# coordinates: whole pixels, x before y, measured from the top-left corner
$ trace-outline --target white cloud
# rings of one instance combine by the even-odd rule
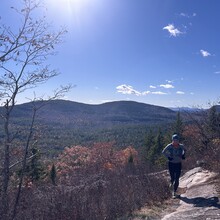
[[[164,95],[168,94],[160,91],[155,91],[157,92],[152,92],[152,94],[160,95]]]
[[[117,100],[110,99],[106,100],[101,100],[101,103],[105,103],[119,101]]]
[[[180,16],[189,18],[190,16],[188,14],[184,13],[180,13]]]
[[[133,95],[140,96],[141,94],[141,93],[135,90],[134,90],[132,86],[123,84],[124,85],[117,86],[116,88],[118,93],[127,94],[135,94]]]
[[[190,15],[186,13],[180,13],[180,16],[189,18],[194,17],[198,14],[194,13]]]
[[[162,84],[159,86],[167,89],[174,88],[174,86],[170,84]]]
[[[207,51],[201,49],[200,52],[203,57],[207,57],[212,55]]]
[[[143,94],[141,95],[147,95],[152,93],[149,91],[145,91],[141,93]]]
[[[215,74],[220,74],[220,71],[216,71]]]
[[[124,84],[120,85],[116,87],[118,93],[126,94],[131,95],[133,94],[137,96],[143,96],[151,94],[156,95],[166,95],[167,93],[159,91],[153,91],[155,92],[148,91],[140,92],[134,89],[133,88],[132,86]]]
[[[174,82],[170,80],[166,80],[167,83],[170,84]]]
[[[180,94],[181,95],[185,94],[185,92],[181,91],[177,91],[176,94]]]
[[[175,28],[173,24],[169,24],[168,26],[163,27],[163,30],[167,30],[170,34],[170,35],[175,37],[183,33],[180,31],[176,28]]]
[[[151,94],[156,95],[166,95],[167,93],[159,91],[152,92],[150,91],[145,91],[141,93],[143,94],[141,95],[147,95]]]
[[[149,86],[151,89],[155,89],[157,87],[152,85],[151,85]]]

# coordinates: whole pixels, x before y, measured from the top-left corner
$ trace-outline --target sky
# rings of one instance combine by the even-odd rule
[[[215,103],[219,101],[220,93],[219,85],[220,81],[220,12],[220,0],[214,0],[94,0],[44,0],[47,11],[47,20],[57,31],[63,25],[68,31],[64,38],[64,42],[57,47],[57,55],[49,58],[48,61],[53,68],[58,69],[61,74],[45,84],[35,89],[38,94],[49,93],[61,84],[64,85],[70,83],[75,87],[66,95],[65,99],[90,104],[100,104],[104,102],[126,100],[134,101],[167,107],[206,107],[210,102]],[[16,6],[20,0],[1,0],[0,12],[1,20],[14,26],[18,25],[17,19],[13,16],[9,16],[11,5]],[[33,91],[27,91],[19,97],[21,102],[27,102],[26,97]]]

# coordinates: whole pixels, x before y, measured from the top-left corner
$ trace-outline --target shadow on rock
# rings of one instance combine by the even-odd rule
[[[186,203],[191,204],[193,204],[195,208],[196,207],[210,207],[212,206],[217,208],[220,209],[219,198],[217,197],[206,198],[202,197],[189,198],[185,197],[180,197],[180,201],[181,200]]]

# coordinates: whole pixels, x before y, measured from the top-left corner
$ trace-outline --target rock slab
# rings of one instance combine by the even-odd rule
[[[219,196],[216,190],[216,185],[215,178],[216,174],[203,169],[200,166],[191,170],[184,174],[181,178],[179,187],[183,193],[180,196],[179,200],[180,200],[178,208],[173,212],[164,216],[162,220],[203,220],[220,220],[220,205]]]

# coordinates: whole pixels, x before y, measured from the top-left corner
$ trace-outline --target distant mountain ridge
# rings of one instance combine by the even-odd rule
[[[33,103],[37,108],[43,104],[44,106],[38,110],[34,129],[34,133],[38,138],[38,145],[43,151],[50,152],[58,152],[67,146],[74,146],[78,145],[85,146],[90,146],[97,142],[114,142],[117,147],[121,148],[129,146],[140,147],[144,146],[146,136],[149,130],[157,132],[159,127],[163,130],[170,129],[177,117],[177,112],[165,107],[158,106],[131,101],[121,101],[111,102],[95,105],[63,100],[55,100],[48,102],[42,102],[26,103],[15,106],[11,120],[12,134],[16,134],[17,141],[24,141],[27,137],[28,128],[29,128],[33,111]],[[181,112],[181,115],[184,121],[190,122],[186,112]],[[203,117],[201,112],[189,112],[197,118]],[[0,131],[0,137],[3,137],[3,127]],[[4,111],[4,107],[0,107],[0,113]],[[1,123],[0,124],[3,125],[3,119],[0,118]],[[220,107],[216,109],[219,111]]]
[[[37,111],[37,115],[35,125],[35,133],[38,137],[38,145],[43,151],[50,152],[54,152],[55,154],[67,146],[74,146],[78,145],[85,146],[90,146],[94,143],[99,142],[114,142],[117,147],[121,148],[129,146],[133,146],[138,147],[143,146],[147,131],[152,128],[156,129],[160,127],[164,128],[174,122],[176,118],[176,112],[164,107],[157,106],[130,101],[122,101],[112,102],[96,105],[85,104],[71,101],[61,100],[54,100],[47,103],[37,102],[34,103],[35,107],[38,107],[45,103],[45,105]],[[26,140],[26,134],[32,117],[33,103],[24,103],[26,104],[16,105],[13,113],[11,122],[13,123],[14,133],[17,133],[17,137],[20,140]],[[0,129],[0,136],[2,135],[2,131]],[[0,111],[4,110],[0,107]]]
[[[47,103],[44,107],[40,109],[38,115],[39,120],[45,123],[76,124],[74,125],[96,124],[102,125],[128,123],[134,124],[141,123],[148,123],[169,122],[175,119],[176,113],[168,108],[147,104],[131,101],[122,101],[110,102],[102,104],[97,105],[85,104],[71,101],[61,100],[54,100]],[[19,117],[23,118],[31,114],[32,103],[24,103],[26,104],[17,105],[15,109],[15,117]],[[41,103],[35,103],[38,107]]]

